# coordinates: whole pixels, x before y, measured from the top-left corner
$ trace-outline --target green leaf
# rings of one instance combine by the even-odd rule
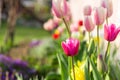
[[[54,72],[49,72],[51,73],[48,73],[45,79],[46,80],[61,80],[61,79],[60,75]]]
[[[85,80],[90,80],[90,78],[88,68],[88,63],[89,61],[87,59],[85,66]]]
[[[95,43],[93,39],[92,40],[91,38],[90,43],[88,47],[88,52],[90,56],[94,51],[95,49]]]
[[[97,70],[97,68],[96,68],[94,63],[89,59],[89,61],[91,65],[93,72],[93,74],[94,80],[102,80],[102,78],[100,74]]]
[[[119,80],[120,78],[120,69],[116,64],[116,66],[111,63],[110,66],[110,77],[115,80]]]
[[[61,71],[61,80],[68,80],[68,68],[67,63],[65,59],[63,54],[57,54],[57,56],[59,64]]]
[[[79,61],[81,61],[86,58],[87,53],[86,52],[86,48],[87,50],[86,46],[87,48],[86,43],[87,45],[86,41],[82,41],[80,45],[81,46],[79,51],[77,55],[75,56],[74,57],[75,61],[81,60]]]
[[[108,74],[106,74],[105,80],[110,80],[110,78]]]

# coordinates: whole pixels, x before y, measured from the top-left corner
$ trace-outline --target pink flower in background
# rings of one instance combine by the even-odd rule
[[[63,33],[63,32],[65,28],[61,26],[60,26],[56,29],[61,33],[59,34]]]
[[[85,16],[84,23],[84,25],[87,31],[90,32],[94,29],[95,25],[92,20],[91,16]]]
[[[70,11],[69,6],[66,0],[52,0],[52,12],[56,17],[61,18],[69,15]]]
[[[107,18],[111,16],[113,13],[113,5],[112,0],[102,0],[101,2],[101,6],[107,9]]]
[[[95,9],[94,16],[95,24],[98,25],[99,25],[103,24],[106,18],[106,9],[102,7],[98,7]]]
[[[79,25],[77,22],[76,23],[72,23],[70,26],[71,33],[72,32],[80,31],[79,30],[80,26]]]
[[[54,29],[57,25],[54,21],[53,19],[49,19],[46,23],[45,22],[43,26],[45,30],[50,31]]]
[[[56,25],[60,24],[62,20],[58,18],[55,16],[53,16],[53,20]]]
[[[67,40],[62,42],[61,44],[64,51],[67,56],[73,56],[77,55],[80,43],[79,40],[71,38],[67,39]]]
[[[90,5],[88,5],[84,7],[83,12],[85,16],[91,15],[92,9]]]
[[[117,27],[113,24],[109,25],[110,26],[106,25],[104,27],[104,38],[108,41],[114,41],[115,40],[117,36],[120,31],[120,27],[116,28]]]

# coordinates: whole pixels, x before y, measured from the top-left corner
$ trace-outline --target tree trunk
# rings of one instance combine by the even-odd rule
[[[17,18],[18,14],[17,16],[18,4],[18,0],[9,0],[8,4],[9,2],[8,6],[9,4],[8,18],[7,22],[8,20],[7,25],[7,30],[5,38],[5,43],[8,47],[9,44],[9,47],[12,47],[14,42],[15,26]]]
[[[0,26],[1,28],[1,24],[2,18],[1,20],[2,16],[2,2],[4,1],[0,0]]]

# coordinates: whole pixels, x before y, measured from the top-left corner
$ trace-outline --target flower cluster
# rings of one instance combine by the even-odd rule
[[[30,68],[26,62],[19,60],[14,60],[9,57],[6,56],[1,54],[0,57],[0,67],[1,65],[0,69],[0,73],[1,77],[0,75],[0,80],[17,80],[17,78],[16,74],[22,75],[23,77],[23,79],[30,79],[28,78],[33,77],[29,75],[33,75],[37,72],[35,70]]]
[[[60,34],[66,35],[65,29],[65,27],[68,34],[65,38],[67,38],[64,42],[62,37],[61,40],[61,45],[63,50],[62,50],[66,55],[65,57],[64,55],[62,54],[57,53],[63,57],[62,59],[59,55],[58,57],[58,60],[60,65],[61,71],[62,80],[70,79],[77,80],[107,80],[106,77],[113,79],[111,80],[117,79],[111,76],[113,74],[110,68],[109,61],[111,61],[109,51],[110,53],[110,42],[115,40],[117,36],[120,31],[120,27],[117,28],[115,24],[114,23],[110,23],[109,25],[109,18],[112,16],[113,12],[113,7],[112,0],[101,0],[100,6],[99,7],[95,7],[93,8],[89,5],[84,6],[83,11],[83,19],[80,20],[75,22],[73,20],[72,22],[72,17],[71,8],[69,2],[70,1],[62,0],[52,0],[52,10],[53,16],[59,19],[58,26],[55,28],[53,29],[64,28],[62,29],[61,29],[52,36],[56,39],[61,35],[61,37],[63,36]],[[101,36],[99,35],[100,27],[101,26],[105,27],[104,28],[104,38],[108,43],[106,50],[107,51],[102,51],[102,46],[99,44],[102,44],[99,40]],[[97,39],[97,43],[92,39],[95,37],[91,34],[94,29],[95,31],[95,27],[97,28],[96,33]],[[75,33],[78,37],[74,37],[73,34]],[[85,33],[85,31],[88,32],[88,36]],[[64,60],[64,56],[65,58],[67,56],[67,60]],[[88,39],[90,40],[86,40],[85,37],[88,37]],[[78,61],[77,65],[75,65],[76,61]],[[66,71],[66,73],[64,68],[68,68]],[[83,63],[80,63],[84,61],[84,65],[83,67]],[[72,70],[71,74],[70,75],[71,68]],[[83,36],[81,39],[81,35]],[[64,25],[61,24],[64,23]],[[52,23],[51,27],[53,25]],[[70,77],[71,75],[72,77],[72,78]],[[83,29],[85,28],[86,30]],[[116,75],[118,78],[117,74]],[[59,25],[60,23],[60,27]]]

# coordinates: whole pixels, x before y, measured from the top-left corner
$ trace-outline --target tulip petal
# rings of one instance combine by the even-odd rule
[[[70,56],[68,48],[65,42],[61,42],[63,43],[61,44],[63,49],[67,56]]]

